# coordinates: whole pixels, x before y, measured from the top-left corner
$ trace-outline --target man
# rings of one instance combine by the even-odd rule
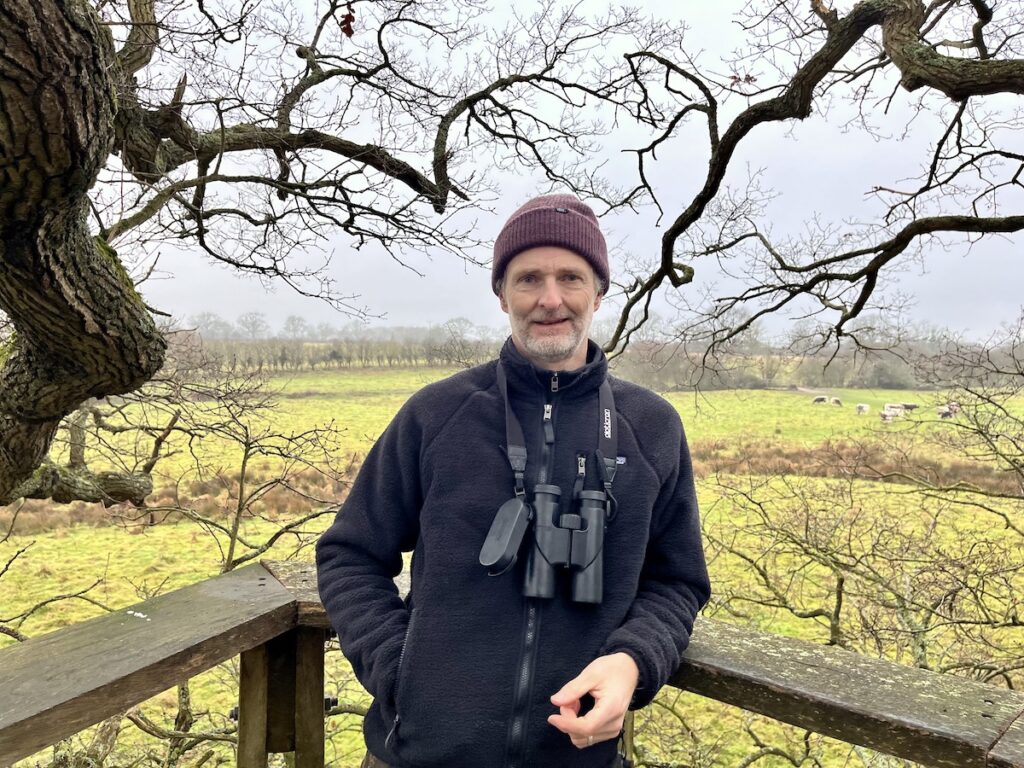
[[[491,284],[510,320],[511,334],[497,360],[424,387],[407,402],[371,450],[341,511],[317,547],[320,595],[352,668],[374,699],[363,725],[368,752],[364,765],[403,768],[606,768],[613,763],[625,712],[646,705],[677,667],[697,613],[709,596],[690,460],[679,417],[669,404],[648,390],[607,376],[607,358],[586,334],[610,279],[605,241],[592,210],[571,195],[546,195],[531,200],[512,215],[495,242]],[[408,550],[413,550],[410,594],[403,602],[393,582]]]

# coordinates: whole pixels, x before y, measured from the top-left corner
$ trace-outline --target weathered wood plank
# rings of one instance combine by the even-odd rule
[[[295,626],[295,598],[258,564],[151,599],[137,605],[0,650],[0,766],[16,761],[167,689],[177,682],[196,675]]]
[[[1024,768],[1024,708],[1017,718],[994,745],[989,754],[988,767],[993,768]]]
[[[240,660],[237,763],[238,768],[267,768],[267,721],[269,688],[268,651],[267,643],[242,653]]]
[[[331,628],[318,593],[315,564],[295,561],[262,561],[261,563],[295,598],[297,605],[297,623],[301,626]]]
[[[262,565],[275,576],[281,584],[293,594],[297,603],[297,623],[301,626],[331,628],[318,593],[315,564],[295,561],[261,561]],[[406,595],[410,588],[410,575],[407,568],[394,580],[400,595]]]
[[[295,731],[295,768],[324,768],[325,761],[324,670],[324,645],[327,633],[321,628],[301,628],[297,630],[296,660]]]
[[[837,648],[817,645],[708,620],[700,620],[679,672],[671,680],[676,686],[842,740],[933,766],[957,768],[986,767],[989,749],[1024,708],[1024,695],[973,681],[876,660]],[[1019,754],[1004,766],[1024,766],[1024,758]]]

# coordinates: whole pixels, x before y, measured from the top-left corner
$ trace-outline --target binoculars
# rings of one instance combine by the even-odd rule
[[[603,593],[603,550],[607,497],[604,491],[585,490],[580,492],[578,514],[563,513],[557,520],[561,490],[557,486],[541,484],[534,487],[533,510],[533,541],[528,553],[525,572],[524,596],[551,599],[556,591],[557,569],[567,568],[572,570],[572,598],[574,602],[601,603]]]

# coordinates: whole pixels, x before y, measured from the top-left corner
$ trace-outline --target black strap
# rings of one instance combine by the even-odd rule
[[[606,378],[599,390],[599,403],[601,418],[599,441],[599,463],[603,468],[602,481],[609,491],[614,481],[617,468],[617,421],[614,400],[610,385]]]
[[[609,498],[609,522],[614,516],[616,505],[611,493],[617,468],[617,416],[610,384],[606,378],[602,383],[599,390],[599,447],[596,452],[599,472],[604,489]],[[507,388],[507,379],[502,362],[497,362],[497,384],[504,400],[506,427],[506,447],[507,457],[514,474],[516,495],[521,496],[525,494],[524,480],[527,461],[527,452],[523,430],[512,408]]]
[[[527,462],[527,452],[522,428],[512,409],[507,390],[507,380],[503,365],[499,360],[497,364],[497,378],[499,389],[504,400],[506,425],[506,448],[507,456],[515,478],[515,494],[521,497],[525,495],[524,479]]]
[[[617,514],[617,502],[612,492],[613,485],[617,469],[618,454],[617,443],[617,418],[612,391],[607,378],[601,384],[599,395],[600,420],[599,447],[596,451],[597,465],[606,496],[606,522],[610,523]]]

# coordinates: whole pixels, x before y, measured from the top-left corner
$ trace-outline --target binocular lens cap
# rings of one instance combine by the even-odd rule
[[[496,514],[480,552],[479,562],[493,574],[501,573],[514,562],[529,522],[530,508],[523,498],[517,496],[504,503]]]

